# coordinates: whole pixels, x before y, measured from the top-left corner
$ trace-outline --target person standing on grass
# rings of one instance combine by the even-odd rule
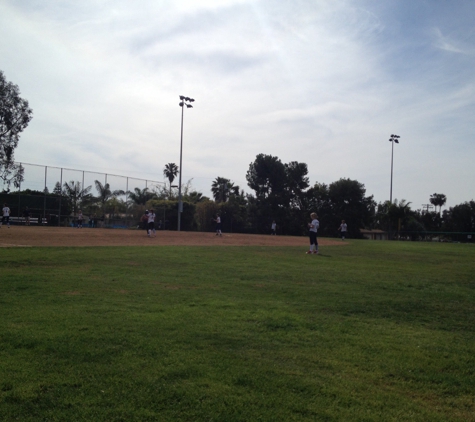
[[[319,223],[317,214],[315,213],[311,213],[310,215],[312,220],[311,223],[308,223],[309,231],[310,247],[309,251],[305,252],[308,254],[318,254],[318,250],[317,231],[319,227]]]
[[[10,220],[9,222],[10,216],[10,209],[7,205],[7,203],[4,203],[4,207],[2,209],[2,219],[0,223],[0,229],[3,223],[6,223],[8,227],[9,229],[10,227]]]
[[[84,218],[81,210],[80,209],[78,213],[77,226],[78,228],[82,228],[83,224],[83,220]]]
[[[147,231],[148,237],[156,237],[155,222],[154,224],[156,216],[153,209],[150,209],[149,213],[148,214],[148,229]]]
[[[219,214],[217,214],[215,219],[214,220],[216,223],[216,236],[222,236],[221,225],[221,219]]]
[[[145,211],[141,218],[142,226],[142,228],[148,232],[148,216],[149,212],[150,211],[146,210]]]
[[[23,213],[25,220],[25,225],[29,226],[30,224],[30,211],[27,205]]]
[[[271,235],[276,235],[276,223],[274,219],[271,226]]]
[[[346,225],[345,220],[342,220],[340,227],[338,229],[340,232],[342,241],[343,239],[344,241],[346,236],[347,230],[347,223]]]

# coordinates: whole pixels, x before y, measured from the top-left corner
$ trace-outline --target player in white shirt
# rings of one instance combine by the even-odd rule
[[[346,225],[345,220],[342,220],[342,222],[339,228],[338,229],[341,233],[341,239],[344,240],[345,240],[346,235],[347,231],[347,223]]]
[[[10,224],[9,220],[10,216],[10,208],[6,205],[8,204],[4,203],[4,207],[2,209],[2,219],[0,223],[0,228],[4,222],[5,223],[6,223],[8,228],[10,228]]]
[[[311,213],[311,215],[310,215],[312,219],[311,223],[308,224],[309,230],[310,247],[309,251],[305,252],[308,254],[318,254],[318,250],[317,231],[319,227],[319,223],[317,214],[315,213]]]
[[[271,235],[276,235],[276,224],[275,219],[272,223],[271,228]]]
[[[216,218],[214,221],[216,222],[216,236],[222,236],[221,225],[221,219],[219,213],[218,215],[217,213]]]
[[[148,217],[148,227],[147,234],[148,232],[148,237],[151,237],[153,234],[153,237],[156,237],[155,222],[156,214],[155,214],[153,209],[150,209],[150,210],[147,217]]]

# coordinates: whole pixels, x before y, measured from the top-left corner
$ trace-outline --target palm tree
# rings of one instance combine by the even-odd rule
[[[71,206],[73,215],[75,215],[81,204],[92,198],[91,193],[90,195],[91,185],[86,188],[82,188],[80,181],[72,181],[63,183],[62,195],[63,194]]]
[[[147,201],[154,198],[157,195],[154,193],[149,191],[148,188],[141,189],[137,188],[134,188],[134,192],[128,192],[129,197],[135,204],[140,205],[145,205]]]
[[[446,196],[447,195],[434,193],[434,194],[430,196],[430,201],[435,207],[439,206],[439,217],[440,215],[442,206],[445,205],[447,199]]]
[[[174,180],[177,176],[179,172],[179,170],[178,166],[174,163],[169,163],[167,164],[166,164],[164,169],[163,172],[164,176],[169,180],[170,188],[170,197],[172,196],[171,192],[171,187]]]
[[[239,193],[239,187],[236,187],[234,185],[230,180],[222,177],[217,177],[212,183],[211,190],[214,198],[216,202],[226,202],[229,198],[231,192],[236,193],[236,188]]]
[[[394,224],[397,228],[398,233],[401,226],[405,225],[411,215],[411,211],[410,206],[411,202],[407,202],[405,199],[399,200],[395,199],[392,204],[390,203],[388,211],[388,215],[390,222]]]
[[[111,191],[109,183],[107,183],[103,185],[100,181],[96,180],[95,181],[96,190],[98,191],[99,195],[98,201],[99,201],[101,206],[102,214],[105,215],[105,210],[107,201],[120,195],[124,195],[126,193],[122,190],[119,190]]]
[[[202,202],[209,199],[200,192],[194,191],[193,191],[186,195],[185,200],[195,204],[199,202]]]

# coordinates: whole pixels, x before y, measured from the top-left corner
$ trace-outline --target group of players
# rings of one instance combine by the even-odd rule
[[[310,254],[319,254],[318,246],[317,233],[319,226],[319,222],[318,217],[316,213],[310,213],[311,221],[308,225],[309,231],[310,249],[305,253]],[[342,240],[345,240],[347,231],[347,223],[343,219],[338,229],[340,232]]]
[[[146,210],[142,218],[143,227],[147,230],[147,237],[156,237],[156,230],[155,225],[156,215],[153,209],[149,209],[151,210]],[[215,219],[212,220],[216,223],[216,236],[222,236],[221,223],[221,219],[219,214],[217,214]],[[159,227],[161,224],[159,222]]]
[[[310,254],[319,254],[318,247],[317,233],[319,226],[319,221],[316,213],[310,213],[311,221],[308,225],[309,231],[310,249],[305,253]],[[152,209],[146,211],[142,218],[142,222],[147,230],[147,237],[156,237],[156,232],[155,223],[156,215]],[[2,219],[0,223],[0,229],[5,222],[10,229],[10,209],[5,202],[2,211]],[[222,236],[221,221],[220,215],[218,213],[213,221],[216,223],[216,236]],[[344,219],[338,229],[340,231],[342,240],[345,240],[347,229],[347,225]],[[78,217],[78,228],[82,228],[83,219],[83,215],[80,209]],[[28,208],[25,211],[25,221],[28,226],[29,224],[29,218],[30,214]],[[271,228],[271,234],[276,235],[276,224],[273,220]]]
[[[143,226],[147,231],[147,236],[150,237],[156,237],[156,231],[155,224],[156,214],[155,214],[153,209],[149,209],[151,210],[146,210],[141,220],[142,220]]]

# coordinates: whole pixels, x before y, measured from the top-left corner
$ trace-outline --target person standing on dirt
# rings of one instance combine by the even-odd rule
[[[148,218],[149,210],[145,210],[145,211],[141,218],[142,228],[146,231],[148,231]]]
[[[84,218],[81,210],[80,209],[78,213],[77,226],[78,228],[82,228],[83,224],[83,222]]]
[[[25,225],[28,226],[30,225],[30,211],[27,205],[23,213],[25,220]]]
[[[153,209],[151,209],[148,214],[148,232],[147,230],[148,237],[156,237],[155,222],[156,215],[155,214]]]
[[[276,235],[276,223],[274,219],[271,226],[271,235]]]
[[[0,229],[3,223],[7,223],[8,228],[10,228],[10,224],[9,220],[10,216],[10,209],[7,205],[7,203],[4,203],[4,207],[2,209],[2,219],[0,223]]]
[[[221,219],[219,214],[217,214],[215,219],[214,220],[216,223],[216,236],[222,236],[221,223]]]

